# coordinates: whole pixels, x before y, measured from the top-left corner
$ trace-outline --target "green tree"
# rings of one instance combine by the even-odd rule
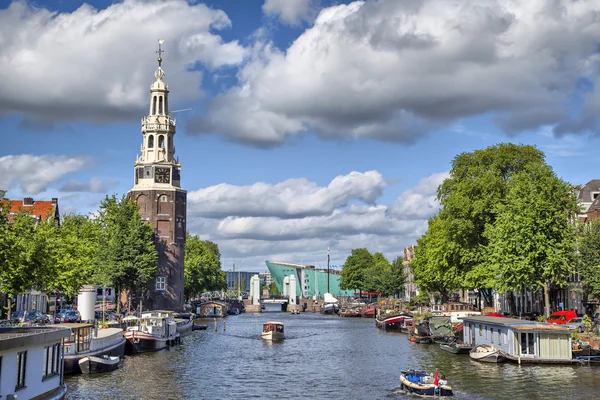
[[[227,288],[226,275],[221,269],[220,253],[217,244],[209,241],[200,240],[198,236],[194,236],[187,233],[184,262],[185,262],[184,279],[184,292],[187,299],[195,296],[205,291],[210,291],[223,290]]]
[[[368,271],[374,264],[373,255],[365,248],[360,248],[358,249],[353,249],[350,256],[346,260],[340,274],[340,288],[343,290],[347,290],[358,289],[360,293],[367,287],[369,283],[367,280]]]
[[[596,219],[579,225],[577,231],[577,263],[578,269],[582,282],[585,295],[597,298],[600,298],[600,220]]]
[[[443,303],[448,301],[451,294],[463,285],[461,266],[461,249],[459,244],[452,240],[451,222],[439,215],[429,219],[427,232],[417,240],[417,246],[415,250],[415,257],[411,262],[411,266],[416,282],[421,290],[437,295]]]
[[[485,235],[489,242],[487,248],[487,258],[492,272],[496,277],[496,287],[502,291],[522,289],[544,289],[545,314],[548,318],[550,308],[549,291],[554,286],[561,287],[566,285],[568,276],[572,271],[572,265],[574,250],[574,226],[571,222],[576,216],[578,207],[572,186],[556,176],[550,167],[542,163],[530,163],[510,178],[504,201],[498,202],[494,208],[497,215],[494,225],[488,223]]]
[[[74,298],[84,284],[97,284],[101,283],[96,275],[95,267],[98,248],[99,234],[98,225],[87,216],[71,214],[64,217],[60,229],[58,229],[58,241],[56,261],[56,274],[52,282],[52,286],[58,288],[62,294],[66,294],[70,298]]]
[[[19,292],[21,285],[19,271],[17,271],[18,265],[18,252],[15,246],[15,236],[8,217],[9,203],[0,204],[0,292],[7,294],[8,302],[7,312],[10,319],[11,305],[11,295]],[[0,198],[4,198],[5,192],[0,190]]]
[[[137,204],[124,196],[119,201],[114,194],[112,197],[107,196],[101,203],[97,221],[99,225],[99,241],[97,263],[98,279],[104,286],[113,286],[117,295],[122,292],[143,294],[149,281],[155,277],[157,266],[157,255],[152,228],[141,220]],[[117,312],[120,312],[120,301],[117,301]]]
[[[447,234],[443,235],[444,243],[448,244],[443,260],[461,279],[463,288],[478,289],[484,296],[485,304],[490,305],[492,301],[492,289],[495,277],[486,263],[486,254],[487,238],[484,234],[487,225],[493,225],[496,219],[496,204],[502,202],[508,192],[508,182],[511,176],[521,171],[529,164],[539,164],[544,162],[544,154],[534,146],[509,144],[500,144],[472,152],[459,154],[452,162],[449,178],[444,181],[438,189],[438,197],[442,206],[438,217],[443,220]],[[433,238],[429,238],[430,247],[439,247],[432,244]],[[422,255],[425,249],[419,251]]]
[[[269,294],[273,296],[278,296],[280,293],[279,289],[278,289],[276,284],[274,281],[270,283],[269,290]]]

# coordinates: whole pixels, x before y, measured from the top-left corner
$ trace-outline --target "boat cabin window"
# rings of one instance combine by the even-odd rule
[[[279,325],[276,326],[276,331],[279,332],[283,332],[284,328],[283,326]]]
[[[92,327],[83,327],[79,328],[73,328],[72,332],[70,337],[65,339],[65,345],[72,343],[75,343],[75,348],[77,353],[84,352],[89,350],[92,336]]]
[[[534,334],[532,333],[528,333],[522,332],[520,335],[521,354],[525,355],[533,355],[535,354],[534,347],[535,343]]]

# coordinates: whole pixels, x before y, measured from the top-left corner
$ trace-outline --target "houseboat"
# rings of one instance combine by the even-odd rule
[[[120,357],[124,355],[126,339],[122,328],[108,328],[100,329],[92,324],[82,323],[65,323],[54,326],[63,327],[69,329],[70,335],[64,341],[64,374],[78,373],[82,372],[79,365],[79,360],[84,357],[93,356],[97,357],[110,356]]]
[[[11,397],[22,399],[57,400],[65,397],[67,389],[63,379],[63,372],[62,343],[65,338],[69,337],[70,333],[68,329],[57,327],[13,327],[11,328],[0,328],[0,399],[6,399]]]
[[[460,322],[462,318],[470,316],[474,316],[481,315],[481,312],[477,310],[471,305],[467,303],[453,302],[448,303],[440,304],[435,304],[431,306],[431,312],[435,315],[443,316],[447,316],[451,318],[451,322],[455,324]]]
[[[125,332],[125,336],[127,340],[127,353],[131,354],[154,351],[157,351],[180,343],[180,336],[177,330],[177,324],[174,320],[170,311],[148,311],[141,314],[138,325],[128,327]]]
[[[282,322],[268,321],[263,324],[263,328],[261,332],[261,337],[266,340],[282,340],[285,338],[284,331],[284,325]]]
[[[229,304],[225,302],[219,301],[207,301],[200,304],[197,308],[197,313],[200,318],[220,318],[224,317],[228,315],[229,308]]]
[[[507,360],[522,363],[572,363],[571,336],[572,332],[569,328],[546,323],[508,318],[503,318],[480,316],[464,317],[463,342],[474,346],[487,345],[499,350]]]
[[[381,313],[381,314],[377,316],[375,321],[376,327],[381,329],[388,330],[400,331],[401,327],[404,326],[404,321],[408,319],[412,319],[412,315],[407,313],[389,314],[385,314]]]

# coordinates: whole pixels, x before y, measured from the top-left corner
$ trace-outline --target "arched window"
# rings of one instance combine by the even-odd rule
[[[162,115],[163,113],[163,98],[161,95],[159,98],[159,114]]]
[[[160,135],[158,141],[158,146],[159,148],[163,148],[165,147],[164,144],[164,136],[162,135]]]
[[[155,115],[156,113],[156,107],[157,97],[155,96],[154,95],[153,100],[152,115]]]
[[[164,110],[165,114],[168,114],[168,97],[166,94],[164,97]]]
[[[154,146],[154,136],[152,135],[151,134],[148,138],[148,148],[153,148]]]

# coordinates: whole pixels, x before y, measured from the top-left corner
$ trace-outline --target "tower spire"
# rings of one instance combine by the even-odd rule
[[[155,52],[159,55],[158,60],[159,67],[160,67],[162,62],[162,58],[161,56],[164,51],[165,50],[162,50],[161,46],[164,42],[164,39],[159,39],[158,42],[158,50]]]

